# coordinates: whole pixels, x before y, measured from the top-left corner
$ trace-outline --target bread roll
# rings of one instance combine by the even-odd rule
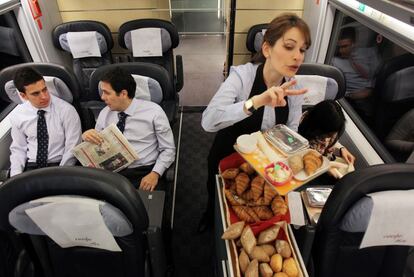
[[[244,250],[243,248],[239,256],[239,263],[240,269],[243,274],[245,273],[248,266],[250,262],[249,256],[247,254]]]
[[[275,254],[271,257],[270,266],[275,273],[280,272],[282,270],[283,260],[282,256],[279,254]]]
[[[277,253],[281,255],[283,258],[287,258],[291,257],[292,254],[290,246],[288,242],[284,240],[276,240],[275,246],[276,248]]]
[[[263,249],[264,248],[258,247],[260,246],[255,246],[249,255],[251,259],[256,259],[260,262],[269,262],[270,260],[269,256],[266,253]]]
[[[276,273],[272,276],[275,277],[289,277],[286,273],[282,272],[277,272],[279,273]]]
[[[260,233],[257,242],[259,244],[265,244],[275,240],[277,238],[280,227],[279,225],[273,225],[273,226],[265,230]]]
[[[227,240],[234,239],[239,238],[243,230],[245,223],[244,221],[240,221],[238,222],[233,224],[229,226],[223,234],[221,238]]]
[[[273,272],[270,266],[268,266],[270,265],[266,263],[262,263],[259,265],[259,269],[260,275],[262,277],[271,277],[273,276]]]
[[[250,226],[247,225],[243,230],[241,237],[241,242],[243,247],[247,254],[250,254],[255,246],[256,246],[256,239],[252,231]]]
[[[299,155],[293,155],[295,156],[291,156],[288,160],[289,165],[292,170],[293,174],[296,174],[300,172],[304,167],[302,157]]]
[[[257,260],[252,260],[246,270],[245,275],[245,277],[259,277],[258,265],[258,261]]]
[[[269,244],[264,244],[259,246],[263,248],[262,249],[266,252],[266,254],[270,257],[276,253],[276,250],[274,246]]]
[[[283,261],[283,269],[282,269],[284,273],[285,273],[290,277],[297,277],[299,272],[298,273],[298,268],[297,268],[295,260],[292,258],[288,258]]]

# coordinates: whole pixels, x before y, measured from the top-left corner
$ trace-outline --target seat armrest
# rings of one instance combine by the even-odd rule
[[[147,239],[151,266],[152,277],[165,277],[168,269],[165,249],[164,245],[162,232],[160,228],[152,226],[150,226],[147,231]]]
[[[175,121],[176,117],[177,109],[177,105],[178,103],[174,100],[166,100],[162,102],[161,101],[160,105],[166,114],[171,126],[172,126]]]
[[[177,55],[176,58],[176,78],[175,82],[176,92],[178,92],[182,89],[184,84],[183,73],[183,64],[182,57],[181,55]]]

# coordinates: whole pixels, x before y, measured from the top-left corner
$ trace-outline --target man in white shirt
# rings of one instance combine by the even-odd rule
[[[26,171],[44,167],[63,165],[74,165],[76,160],[70,150],[79,143],[81,139],[81,124],[80,119],[74,107],[65,101],[50,94],[43,78],[40,74],[30,67],[25,67],[16,71],[14,79],[14,83],[21,97],[25,101],[14,109],[10,118],[12,143],[10,147],[11,153],[10,160],[11,164],[10,173],[10,177]]]
[[[100,113],[97,120],[95,128],[85,131],[82,136],[83,140],[100,145],[103,141],[98,132],[101,131],[112,123],[116,124],[135,150],[139,158],[128,167],[118,173],[128,178],[135,187],[139,187],[140,189],[153,191],[156,187],[160,178],[168,167],[172,164],[175,158],[175,147],[173,135],[166,115],[160,106],[152,102],[134,98],[136,88],[136,84],[132,76],[118,67],[108,72],[102,79],[100,83],[102,94],[101,98],[107,105]]]

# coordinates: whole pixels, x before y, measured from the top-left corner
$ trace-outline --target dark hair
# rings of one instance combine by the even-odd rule
[[[14,84],[18,91],[24,93],[26,92],[25,87],[31,84],[33,84],[41,80],[44,80],[43,76],[38,72],[32,68],[30,67],[22,67],[24,68],[20,68],[15,72],[14,77]]]
[[[112,87],[116,93],[118,95],[119,95],[121,91],[125,89],[128,93],[128,97],[131,99],[135,97],[136,83],[134,79],[131,75],[131,74],[127,72],[119,67],[115,67],[115,68],[105,73],[101,79],[101,81],[109,83]]]
[[[270,46],[274,46],[277,40],[283,36],[287,31],[294,27],[298,28],[302,32],[305,37],[306,48],[308,49],[311,44],[311,37],[310,30],[306,22],[295,14],[291,13],[286,13],[277,17],[270,22],[266,31],[263,39],[263,43],[267,42]],[[252,63],[263,63],[265,60],[265,58],[261,50],[259,50],[252,59]]]
[[[347,27],[342,29],[339,36],[339,40],[348,39],[355,41],[356,37],[356,35],[355,28],[351,27]]]
[[[345,117],[343,112],[340,106],[336,101],[332,100],[326,100],[317,104],[306,112],[303,119],[299,125],[298,132],[308,140],[312,140],[319,137],[328,135],[334,133],[338,133],[336,140],[331,143],[330,147],[334,145],[345,130]]]

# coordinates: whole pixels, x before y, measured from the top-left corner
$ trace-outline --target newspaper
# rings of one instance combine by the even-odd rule
[[[72,151],[74,155],[80,162],[83,166],[96,168],[100,168],[112,171],[117,172],[125,168],[139,158],[132,146],[118,129],[115,124],[111,124],[99,133],[104,141],[99,145],[88,142],[83,142],[75,147]]]

